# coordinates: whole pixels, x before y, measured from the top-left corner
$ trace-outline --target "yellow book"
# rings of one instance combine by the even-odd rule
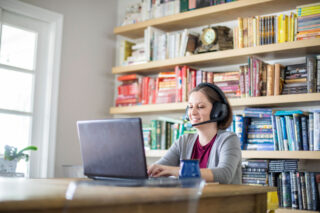
[[[277,17],[278,18],[278,22],[277,37],[277,43],[280,43],[280,37],[282,26],[281,28],[282,20],[281,22],[282,18],[283,15],[282,14]]]
[[[260,17],[258,16],[256,16],[256,36],[255,34],[256,38],[256,46],[260,46],[260,34],[261,36],[260,29]]]
[[[279,38],[280,36],[279,43],[287,42],[288,40],[288,16],[286,15],[281,14],[279,17],[280,19],[280,23],[279,27],[280,33]]]
[[[238,27],[239,42],[239,48],[243,48],[244,47],[243,32],[243,21],[242,17],[239,17],[238,20],[238,25],[239,29]]]

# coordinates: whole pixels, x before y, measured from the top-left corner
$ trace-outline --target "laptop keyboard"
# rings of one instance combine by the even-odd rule
[[[167,177],[168,178],[159,177],[161,178],[149,178],[146,180],[145,181],[145,186],[154,187],[159,187],[157,186],[164,187],[177,187],[181,186],[181,181],[179,179],[175,178],[171,178]]]

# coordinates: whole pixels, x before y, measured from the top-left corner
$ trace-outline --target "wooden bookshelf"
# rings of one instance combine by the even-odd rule
[[[315,160],[320,160],[320,151],[244,151],[246,150],[242,151],[242,158],[245,159],[296,159]],[[167,150],[146,150],[146,156],[149,157],[156,157],[158,158],[163,157]]]
[[[254,47],[233,49],[215,52],[212,52],[176,58],[149,62],[147,63],[134,65],[113,67],[111,72],[114,74],[137,73],[146,73],[157,72],[172,69],[178,65],[187,65],[192,66],[197,68],[213,66],[219,66],[237,64],[245,64],[248,60],[248,56],[252,56],[252,55],[260,57],[264,60],[282,59],[286,58],[301,57],[307,54],[316,54],[320,52],[320,38],[311,39],[291,42],[272,44]]]
[[[278,208],[280,209],[276,209],[275,212],[276,213],[319,213],[319,211],[302,210],[291,209],[289,207],[288,209],[284,208]]]
[[[262,15],[294,9],[299,5],[317,2],[317,0],[241,0],[239,1],[203,8],[159,18],[149,20],[133,24],[117,27],[113,30],[115,34],[125,36],[131,38],[138,38],[143,37],[144,29],[151,26],[167,31],[175,31],[187,28],[191,28],[206,25],[235,20],[239,17],[248,17],[258,15]]]
[[[242,151],[242,158],[245,159],[301,159],[316,160],[320,160],[320,151]]]
[[[320,93],[310,93],[306,94],[295,94],[275,96],[266,96],[245,98],[233,99],[229,99],[230,103],[233,108],[240,107],[268,106],[286,106],[291,104],[295,104],[299,105],[304,104],[304,105],[309,104],[320,104]],[[182,103],[154,104],[144,105],[131,106],[121,107],[110,107],[110,114],[135,114],[150,113],[169,112],[167,111],[174,112],[183,112],[187,105],[186,101]]]

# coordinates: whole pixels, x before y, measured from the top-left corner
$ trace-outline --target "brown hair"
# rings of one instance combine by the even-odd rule
[[[194,92],[199,92],[203,93],[212,104],[217,101],[223,103],[224,103],[223,99],[220,96],[216,90],[212,88],[207,84],[199,84],[198,86],[194,88],[189,92],[189,96]],[[232,109],[228,100],[225,96],[223,92],[221,90],[221,93],[224,97],[225,101],[226,99],[227,111],[228,111],[226,117],[221,121],[220,121],[217,123],[218,129],[222,129],[223,130],[227,128],[231,125],[233,118],[233,114]]]

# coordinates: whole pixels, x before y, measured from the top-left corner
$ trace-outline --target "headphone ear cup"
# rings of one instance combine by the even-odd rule
[[[211,113],[210,115],[210,119],[216,121],[220,121],[224,119],[227,115],[227,105],[223,103],[219,102],[215,102],[212,107]]]
[[[220,114],[222,106],[220,105],[223,105],[219,102],[215,102],[212,107],[211,114],[210,113],[210,118],[211,120],[215,120],[216,121]]]
[[[189,107],[188,105],[185,111],[185,119],[188,121],[190,121],[190,119],[188,115]]]

